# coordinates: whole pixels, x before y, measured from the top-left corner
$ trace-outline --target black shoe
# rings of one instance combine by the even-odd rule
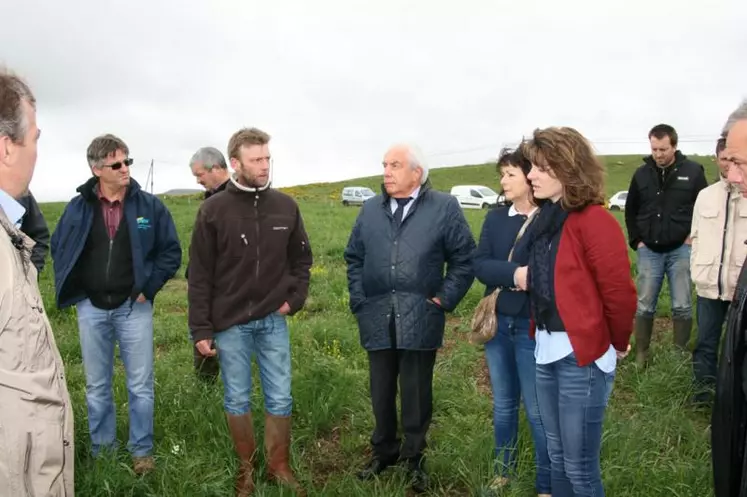
[[[408,467],[410,479],[410,484],[413,491],[420,494],[428,491],[429,485],[429,478],[424,468],[424,463],[423,459],[417,459],[408,462]]]
[[[370,480],[379,475],[389,467],[396,463],[396,459],[392,460],[383,460],[374,456],[366,465],[362,470],[357,473],[357,477],[361,480]]]

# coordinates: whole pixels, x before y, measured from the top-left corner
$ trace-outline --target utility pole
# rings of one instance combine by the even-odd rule
[[[148,187],[148,183],[150,180],[150,189],[151,189],[150,193],[154,195],[154,184],[153,186],[154,177],[153,179],[154,173],[154,159],[151,159],[151,162],[149,168],[148,175],[145,182],[145,190],[147,191]]]

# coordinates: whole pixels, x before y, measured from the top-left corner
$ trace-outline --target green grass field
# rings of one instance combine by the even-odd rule
[[[357,326],[347,307],[347,289],[343,251],[358,208],[341,206],[339,196],[343,183],[330,183],[284,189],[299,201],[315,256],[309,299],[304,310],[290,320],[293,358],[294,423],[292,461],[311,496],[406,496],[406,475],[399,468],[387,471],[377,483],[361,483],[353,475],[369,456],[368,442],[373,424],[368,393],[367,357],[359,345]],[[222,409],[222,385],[206,386],[193,376],[191,346],[187,334],[187,302],[184,266],[155,300],[156,385],[155,440],[156,472],[141,478],[132,474],[130,458],[123,448],[115,458],[95,461],[90,457],[83,369],[74,310],[59,311],[55,308],[51,260],[39,281],[64,361],[75,411],[76,437],[76,494],[82,496],[137,496],[170,497],[233,495],[233,479],[237,466]],[[660,299],[652,366],[643,372],[636,369],[631,355],[620,365],[605,425],[602,460],[603,479],[609,497],[704,497],[712,495],[708,412],[692,410],[687,403],[691,376],[690,357],[674,352],[668,327],[669,299],[666,284]],[[447,324],[445,346],[439,353],[434,380],[434,417],[429,439],[428,468],[434,488],[432,495],[455,496],[479,495],[491,477],[493,441],[491,396],[482,351],[466,342],[466,333],[471,313],[482,294],[484,287],[476,282]],[[490,164],[432,170],[433,187],[447,192],[453,184],[483,184],[499,189],[495,170]],[[531,439],[522,413],[520,443],[519,477],[505,496],[533,496],[534,471]],[[191,228],[200,199],[184,197],[164,199],[178,226],[186,265]],[[608,170],[607,194],[626,189],[630,178],[641,157],[605,157]],[[124,447],[127,439],[127,398],[123,369],[118,361],[115,379],[119,442]],[[52,231],[65,204],[41,205]],[[486,211],[466,210],[466,215],[477,238]],[[292,495],[259,479],[258,496]],[[254,413],[262,413],[263,403],[255,365]],[[710,183],[718,176],[711,157],[701,157]],[[378,189],[379,177],[344,182]],[[262,434],[262,416],[255,416],[255,428]]]

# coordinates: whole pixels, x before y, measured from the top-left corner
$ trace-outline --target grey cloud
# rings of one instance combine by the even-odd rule
[[[381,154],[392,141],[417,140],[435,166],[481,161],[540,125],[571,124],[597,140],[600,152],[646,153],[646,132],[655,122],[670,121],[686,136],[715,137],[729,112],[747,93],[743,48],[747,45],[747,4],[724,0],[687,6],[680,2],[633,0],[624,4],[595,3],[583,0],[508,2],[465,0],[458,3],[378,1],[364,10],[356,2],[306,1],[250,2],[222,1],[187,4],[170,0],[118,2],[71,0],[64,2],[14,2],[2,11],[7,21],[0,33],[1,60],[29,79],[39,99],[39,122],[43,130],[39,162],[32,187],[44,193],[40,198],[68,199],[87,174],[82,157],[90,139],[103,132],[113,132],[126,139],[138,161],[135,178],[144,181],[150,159],[156,159],[156,190],[195,185],[186,165],[195,149],[209,144],[224,151],[230,134],[242,126],[256,125],[271,133],[276,185],[329,180],[380,173]],[[710,153],[713,144],[707,141],[686,143],[689,150]]]

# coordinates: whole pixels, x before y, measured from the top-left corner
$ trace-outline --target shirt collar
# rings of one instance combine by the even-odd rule
[[[421,186],[419,186],[409,195],[410,201],[414,201],[419,195],[421,188]],[[396,201],[395,197],[390,197],[390,202],[393,206]],[[409,205],[409,200],[408,203]]]
[[[21,225],[22,219],[26,212],[26,209],[16,200],[4,191],[0,189],[0,206],[9,220],[18,228]]]
[[[111,205],[115,206],[123,202],[121,199],[117,199],[111,200],[106,197],[102,192],[100,185],[98,182],[95,188],[95,192],[99,200]]]
[[[509,208],[508,215],[509,217],[517,215],[519,215],[519,213],[516,209],[514,205],[515,204],[511,204]],[[531,215],[537,208],[538,207],[534,206],[527,215]]]

